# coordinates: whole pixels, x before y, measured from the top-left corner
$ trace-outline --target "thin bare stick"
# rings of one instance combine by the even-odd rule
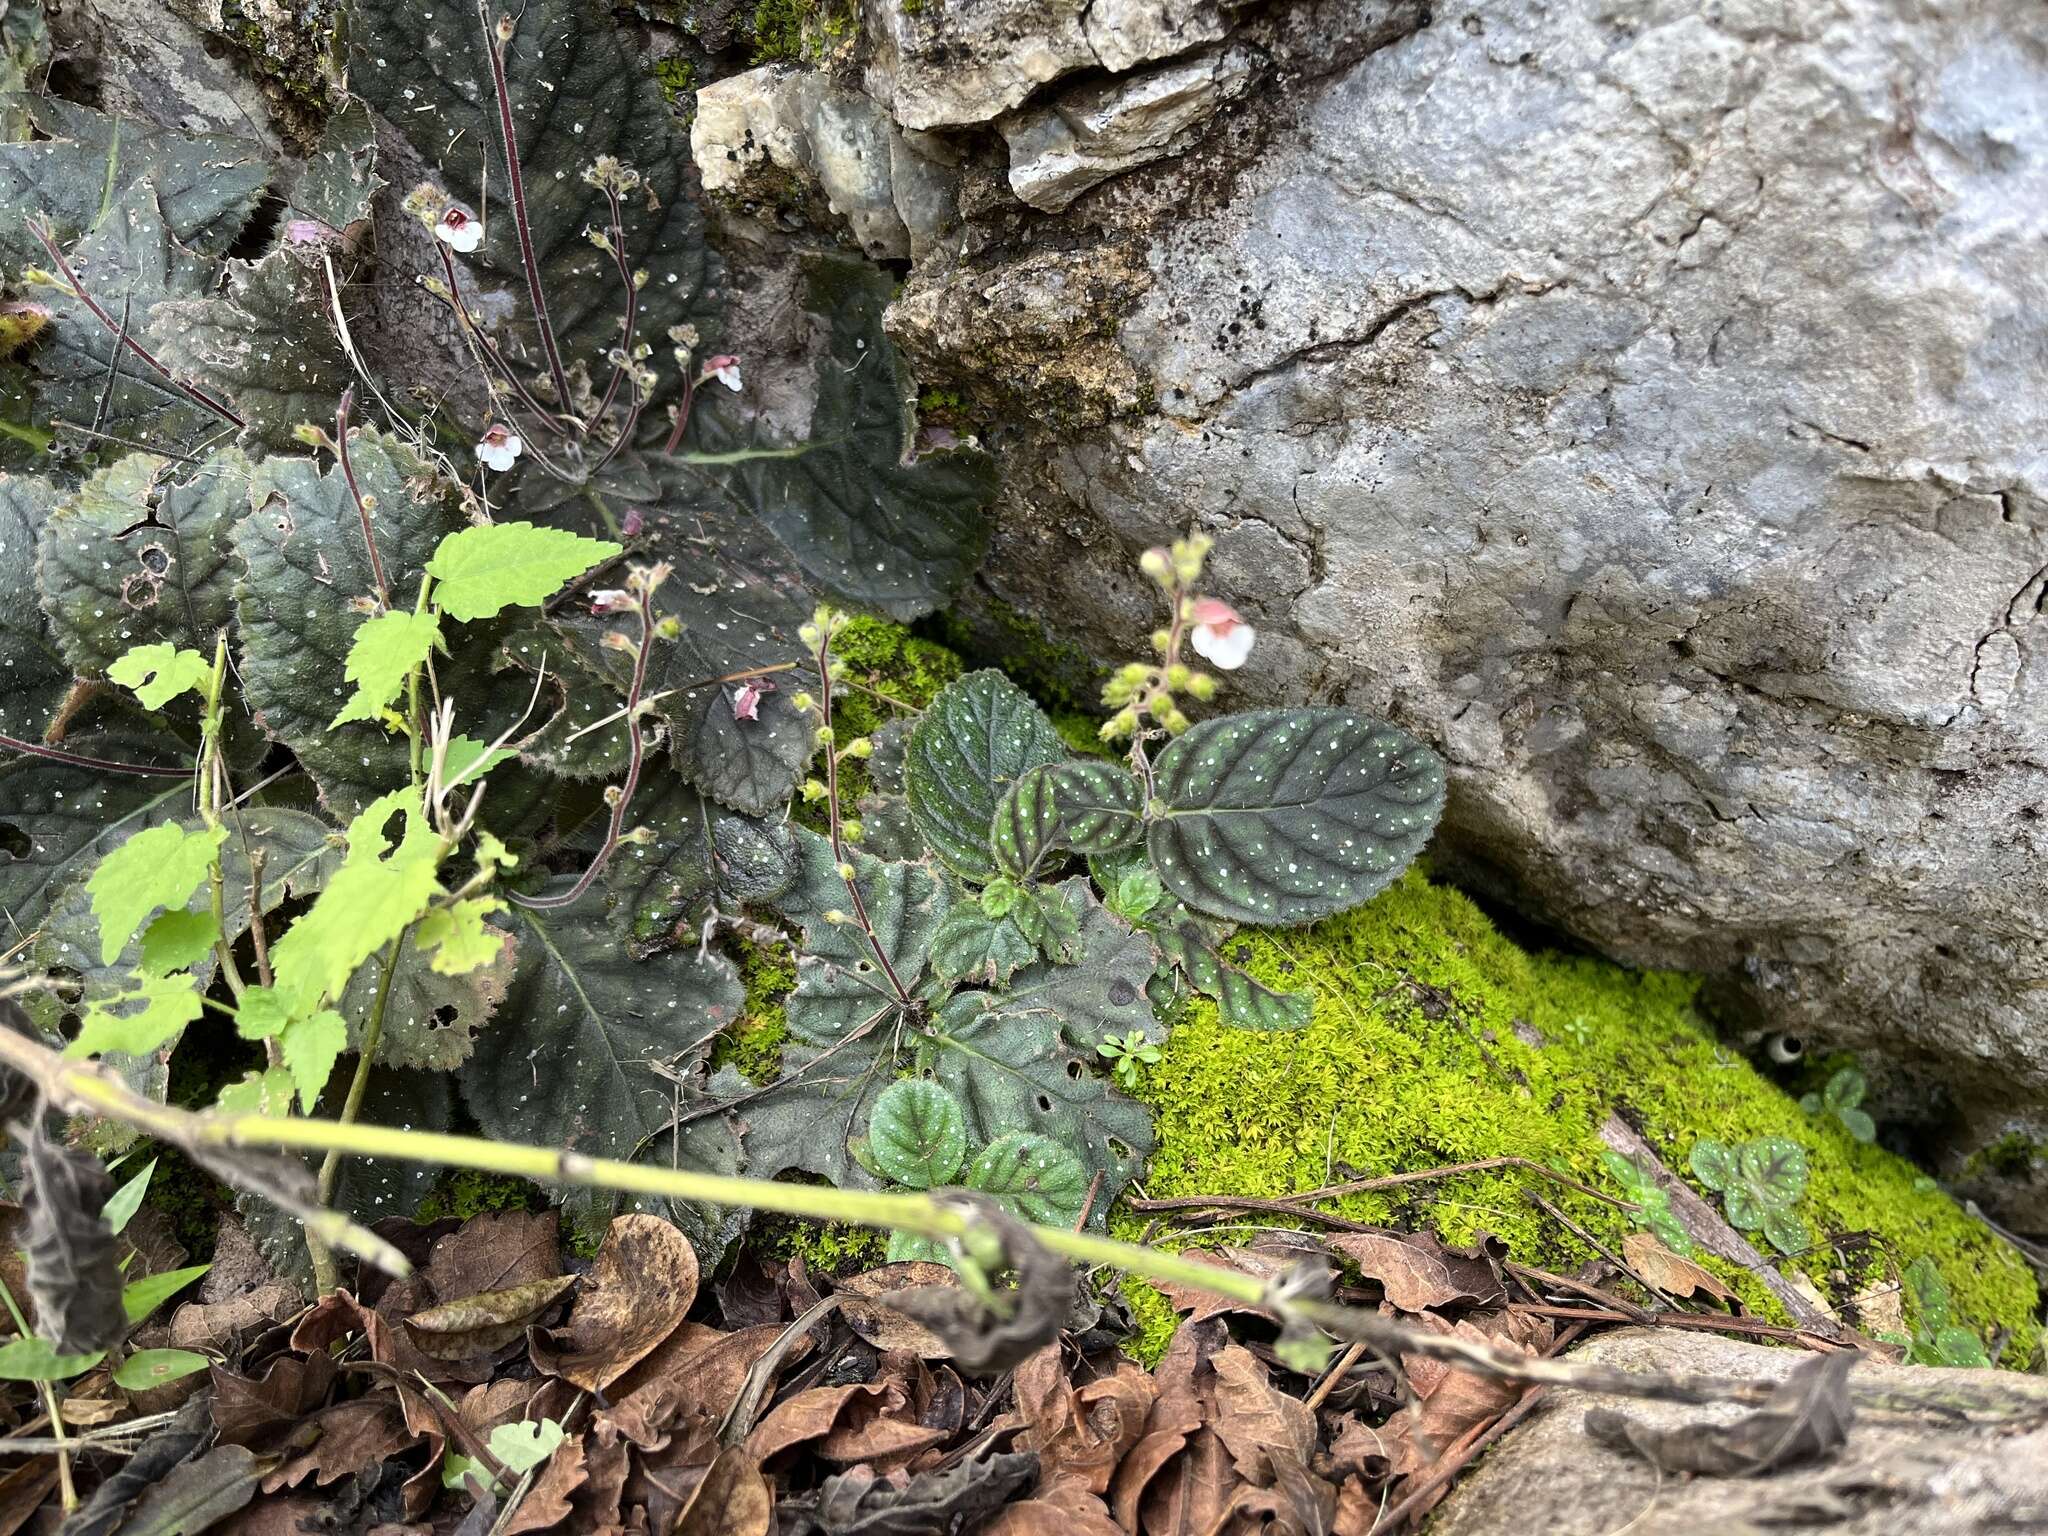
[[[1346,1182],[1322,1187],[1288,1197],[1295,1200],[1315,1200],[1367,1192],[1498,1168],[1519,1167],[1538,1174],[1563,1186],[1619,1209],[1634,1212],[1636,1205],[1575,1180],[1539,1162],[1518,1156],[1501,1156],[1464,1163]]]
[[[184,778],[192,775],[193,767],[171,767],[128,763],[84,755],[0,734],[0,747],[32,756],[87,769],[147,776]]]
[[[337,412],[336,448],[340,466],[348,489],[358,512],[369,563],[381,609],[388,611],[391,607],[390,594],[385,572],[372,530],[370,513],[364,502],[353,468],[349,448],[349,418],[354,404],[354,386],[350,383],[341,394]]]

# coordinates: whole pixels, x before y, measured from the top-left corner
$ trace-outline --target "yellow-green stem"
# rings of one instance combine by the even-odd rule
[[[358,1116],[381,1041],[383,1024],[405,934],[403,930],[387,950],[378,987],[365,1027],[356,1065],[340,1114],[340,1124],[351,1125]],[[317,1286],[323,1293],[333,1289],[338,1277],[331,1249],[318,1235],[308,1230],[307,1243]],[[341,1149],[329,1147],[318,1172],[316,1202],[323,1207],[331,1205],[339,1174]]]
[[[38,1384],[51,1425],[51,1437],[57,1444],[60,1491],[63,1507],[68,1512],[77,1507],[78,1500],[72,1476],[70,1453],[65,1447],[66,1438],[61,1413],[61,1401],[52,1382],[42,1380]],[[32,1332],[9,1287],[0,1278],[0,1297],[21,1338],[28,1339]]]

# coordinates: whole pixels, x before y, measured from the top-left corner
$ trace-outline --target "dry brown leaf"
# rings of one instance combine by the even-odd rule
[[[494,1353],[523,1337],[526,1327],[576,1283],[571,1275],[531,1281],[508,1289],[466,1295],[402,1318],[403,1327],[416,1348],[433,1360],[452,1363]]]
[[[469,1219],[458,1229],[435,1240],[422,1269],[437,1301],[514,1288],[559,1276],[559,1213],[552,1208],[536,1212],[517,1211],[485,1212]]]
[[[1153,1478],[1140,1503],[1140,1523],[1145,1536],[1207,1536],[1218,1528],[1238,1481],[1227,1449],[1213,1430],[1202,1426],[1189,1435],[1184,1452]]]
[[[958,1277],[948,1265],[920,1261],[892,1263],[838,1282],[837,1290],[841,1297],[841,1314],[860,1337],[878,1349],[909,1352],[928,1359],[950,1359],[951,1352],[939,1335],[885,1303],[889,1293],[913,1287],[958,1286]]]
[[[1044,1487],[1031,1499],[1008,1505],[981,1529],[983,1536],[1124,1536],[1100,1499],[1071,1483]]]
[[[721,1452],[708,1468],[674,1527],[671,1536],[768,1536],[773,1521],[773,1493],[756,1460],[742,1447],[731,1447]]]
[[[1305,1468],[1316,1444],[1317,1431],[1313,1412],[1301,1401],[1272,1388],[1264,1365],[1244,1347],[1232,1345],[1214,1357],[1216,1414],[1213,1427],[1229,1451],[1241,1477],[1262,1487],[1274,1485],[1288,1467]]]
[[[282,1354],[271,1361],[259,1378],[249,1378],[218,1365],[210,1367],[213,1395],[212,1414],[223,1443],[252,1446],[276,1431],[296,1425],[304,1415],[323,1401],[336,1375],[334,1362],[323,1352],[306,1355]]]
[[[1154,1281],[1155,1285],[1190,1323],[1200,1322],[1219,1315],[1240,1314],[1272,1319],[1268,1310],[1222,1297],[1207,1289],[1170,1281]],[[1205,1264],[1234,1273],[1266,1279],[1276,1278],[1287,1267],[1248,1250],[1226,1249],[1215,1252],[1190,1249],[1181,1256],[1190,1261]]]
[[[189,1302],[175,1308],[169,1324],[169,1347],[198,1351],[213,1350],[230,1353],[244,1339],[293,1316],[303,1306],[297,1288],[282,1282],[272,1282],[245,1294],[212,1303]]]
[[[1358,1264],[1363,1275],[1381,1284],[1387,1300],[1396,1308],[1409,1313],[1461,1303],[1491,1304],[1504,1298],[1505,1292],[1482,1250],[1465,1252],[1446,1250],[1433,1234],[1339,1233],[1326,1239],[1330,1247]]]
[[[764,1463],[782,1452],[825,1439],[857,1404],[874,1405],[867,1409],[863,1422],[879,1413],[891,1389],[882,1383],[871,1382],[831,1387],[808,1388],[774,1407],[747,1435],[744,1445],[756,1463]]]
[[[528,1346],[536,1368],[600,1392],[656,1348],[682,1322],[696,1294],[698,1268],[695,1253],[681,1231],[660,1217],[634,1212],[614,1219],[566,1325],[553,1331],[531,1330]]]
[[[588,1479],[582,1439],[573,1437],[564,1440],[555,1450],[502,1530],[502,1536],[520,1536],[524,1533],[546,1530],[568,1518],[572,1510],[571,1496]]]
[[[1703,1293],[1740,1314],[1743,1309],[1739,1299],[1712,1273],[1692,1260],[1672,1252],[1652,1233],[1635,1231],[1624,1238],[1622,1246],[1624,1258],[1629,1268],[1652,1288],[1681,1300]]]
[[[296,1486],[311,1475],[318,1487],[369,1469],[417,1443],[418,1437],[408,1427],[395,1394],[383,1392],[333,1405],[316,1414],[309,1422],[316,1437],[308,1448],[292,1456],[264,1479],[261,1490],[268,1495]]]
[[[0,1473],[0,1536],[13,1536],[34,1516],[58,1485],[60,1479],[56,1456],[40,1456],[24,1460]]]
[[[1391,1454],[1396,1475],[1411,1475],[1428,1467],[1445,1449],[1475,1426],[1507,1410],[1521,1395],[1525,1386],[1415,1355],[1403,1356],[1403,1368],[1419,1400],[1401,1409],[1381,1428]],[[1428,1313],[1423,1319],[1437,1331],[1535,1355],[1548,1346],[1553,1335],[1547,1320],[1512,1312],[1450,1325]]]
[[[710,1342],[671,1356],[668,1343],[622,1379],[617,1387],[632,1386],[631,1392],[605,1412],[634,1443],[650,1449],[671,1426],[695,1420],[718,1421],[729,1410],[756,1362],[777,1344],[786,1330],[781,1325],[767,1325],[725,1335],[704,1328]],[[788,1364],[802,1357],[811,1346],[807,1337],[788,1355]],[[668,1357],[662,1375],[648,1376],[645,1370],[659,1357]],[[695,1325],[685,1323],[677,1334],[688,1334]]]

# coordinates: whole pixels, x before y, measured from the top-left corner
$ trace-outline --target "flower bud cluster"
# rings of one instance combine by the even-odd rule
[[[1180,703],[1181,696],[1205,703],[1216,695],[1217,678],[1186,663],[1180,654],[1184,642],[1221,670],[1235,670],[1249,653],[1256,633],[1225,602],[1193,594],[1214,543],[1206,534],[1194,533],[1167,546],[1150,548],[1140,557],[1139,568],[1159,586],[1173,616],[1171,625],[1154,631],[1150,639],[1158,661],[1128,663],[1115,671],[1103,688],[1102,701],[1115,712],[1099,731],[1105,741],[1135,736],[1147,718],[1172,735],[1185,731],[1191,724]]]

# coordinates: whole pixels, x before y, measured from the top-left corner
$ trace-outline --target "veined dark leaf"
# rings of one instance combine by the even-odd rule
[[[1129,929],[1093,899],[1084,880],[1075,877],[1058,888],[1081,915],[1074,961],[1068,965],[1041,960],[1018,972],[992,995],[992,1008],[1004,1014],[1032,1013],[1050,1017],[1068,1041],[1090,1053],[1111,1035],[1127,1036],[1135,1029],[1154,1041],[1164,1039],[1146,991],[1158,961],[1151,941]]]
[[[1037,948],[1009,916],[991,917],[978,901],[964,901],[955,905],[935,932],[931,947],[931,963],[935,974],[947,980],[975,984],[999,984],[1037,958]]]
[[[118,120],[72,102],[45,95],[28,104],[36,126],[50,138],[0,147],[0,260],[10,273],[48,264],[48,257],[26,225],[31,216],[43,220],[61,245],[96,227],[103,213],[131,187],[146,181],[153,189],[173,238],[203,255],[220,255],[233,243],[271,175],[260,145],[223,135],[186,136],[160,130],[131,118]]]
[[[637,951],[664,945],[674,930],[700,909],[703,899],[714,890],[738,902],[769,900],[784,891],[793,877],[796,854],[786,828],[733,815],[714,805],[662,764],[650,768],[629,811],[629,824],[651,830],[653,842],[619,847],[604,870],[603,881],[618,900],[612,915]]]
[[[1134,846],[1143,839],[1143,790],[1138,780],[1122,766],[1107,762],[1080,760],[1049,765],[1035,771],[1056,810],[1056,845],[1090,856],[1104,855]]]
[[[1217,1002],[1224,1022],[1232,1027],[1267,1032],[1292,1030],[1306,1026],[1313,1017],[1314,996],[1306,991],[1282,993],[1270,989],[1223,959],[1213,938],[1196,916],[1180,903],[1172,903],[1151,929],[1162,951],[1174,961],[1191,986]]]
[[[941,691],[912,730],[904,769],[911,814],[921,834],[943,864],[964,878],[983,884],[999,873],[991,842],[991,826],[999,798],[1023,775],[1039,765],[1063,761],[1067,751],[1051,723],[1027,695],[996,671],[980,671],[959,679]]]
[[[708,337],[715,328],[717,267],[703,240],[702,219],[688,193],[689,148],[656,82],[629,46],[611,10],[586,0],[535,0],[521,9],[505,66],[522,167],[532,242],[565,364],[582,360],[600,391],[608,374],[603,354],[618,343],[625,294],[610,257],[591,245],[586,230],[606,230],[610,216],[603,192],[582,178],[597,157],[611,155],[640,174],[645,188],[625,201],[628,262],[648,269],[637,330],[664,360],[668,328],[690,322]],[[486,172],[489,197],[485,245],[466,261],[490,273],[488,285],[514,296],[517,330],[531,343],[529,304],[518,249],[483,20],[470,4],[420,5],[414,0],[351,0],[343,30],[350,87],[415,147],[449,192],[483,214]]]
[[[878,1031],[820,1051],[795,1043],[785,1050],[782,1076],[767,1087],[722,1094],[732,1105],[730,1116],[740,1135],[746,1170],[750,1176],[772,1178],[792,1169],[809,1173],[839,1188],[875,1189],[882,1182],[852,1157],[848,1144],[869,1121],[874,1101],[895,1079],[895,1054],[886,1035]]]
[[[284,190],[288,205],[280,227],[281,242],[291,242],[293,220],[314,220],[340,235],[371,217],[371,201],[386,181],[376,173],[377,151],[373,118],[361,101],[352,98],[329,118],[317,151],[293,167],[290,185]]]
[[[48,481],[27,475],[0,473],[0,733],[38,741],[64,701],[72,683],[72,669],[59,652],[38,602],[34,555],[37,539],[56,505],[58,493]]]
[[[477,1031],[489,1024],[504,999],[516,966],[517,939],[509,935],[492,962],[461,974],[445,975],[432,970],[430,954],[419,950],[411,932],[400,941],[388,999],[385,1006],[378,1060],[389,1065],[446,1071],[460,1067],[475,1051]],[[380,954],[358,969],[335,1005],[347,1023],[350,1049],[358,1050],[384,976],[385,956]],[[501,914],[494,922],[507,926],[511,920]]]
[[[246,435],[278,450],[294,447],[298,425],[331,423],[338,399],[353,377],[332,324],[324,267],[314,252],[287,247],[253,263],[229,262],[227,292],[219,297],[167,300],[152,311],[150,321],[159,359],[186,381],[197,383],[215,398],[229,401],[247,423]]]
[[[867,1126],[870,1157],[887,1177],[912,1189],[927,1189],[953,1182],[966,1157],[965,1117],[957,1100],[945,1088],[924,1079],[905,1079],[892,1084],[878,1097]]]
[[[247,513],[249,464],[233,450],[214,455],[186,484],[165,485],[174,466],[151,454],[132,454],[90,477],[58,506],[43,530],[38,560],[43,603],[59,646],[80,674],[101,674],[130,648],[162,642],[212,657],[216,637],[233,620],[233,527]]]
[[[1092,1176],[1084,1163],[1071,1150],[1040,1134],[1010,1132],[996,1139],[976,1156],[965,1181],[968,1187],[993,1195],[1023,1219],[1034,1222],[1072,1227],[1087,1203]]]
[[[1445,779],[1442,761],[1424,745],[1393,727],[1344,709],[1262,709],[1200,722],[1166,747],[1154,765],[1154,796],[1165,808],[1147,825],[1148,854],[1168,890],[1195,909],[1240,922],[1301,925],[1357,905],[1384,890],[1421,851],[1442,812]]]
[[[985,512],[998,484],[994,464],[979,448],[957,448],[912,458],[907,386],[881,320],[894,286],[888,275],[860,260],[822,256],[811,265],[807,304],[831,325],[808,435],[801,443],[772,443],[730,424],[731,407],[720,401],[699,403],[694,452],[684,458],[781,539],[814,584],[837,597],[906,621],[942,605],[979,564],[988,538]]]
[[[853,902],[837,870],[827,840],[805,830],[797,831],[798,877],[777,903],[783,913],[804,924],[804,946],[798,962],[798,985],[786,1003],[790,1032],[799,1042],[827,1048],[858,1034],[888,1033],[887,1027],[906,1011],[869,939],[855,921],[829,922],[826,912],[851,913]],[[933,939],[951,904],[951,893],[931,870],[917,865],[884,864],[855,851],[850,858],[875,936],[897,981],[914,999],[920,992]]]
[[[563,910],[514,909],[509,924],[518,944],[518,966],[489,1050],[477,1053],[463,1069],[463,1096],[486,1133],[496,1139],[555,1147],[594,1156],[633,1158],[673,1120],[680,1086],[666,1073],[701,1048],[737,1015],[744,994],[731,964],[715,953],[699,959],[694,950],[665,951],[639,962],[626,955],[600,900],[589,898]],[[607,1199],[581,1192],[568,1201],[571,1218],[583,1232],[599,1232],[609,1214]]]
[[[187,779],[114,775],[26,756],[0,753],[0,894],[0,911],[5,913],[10,931],[28,933],[42,926],[55,895],[73,880],[82,882],[104,853],[136,832],[184,813],[190,806],[191,785]],[[66,748],[108,757],[123,749],[114,744],[73,739]],[[138,753],[128,760],[149,761],[150,757]]]
[[[1058,1019],[1046,1012],[1011,1012],[989,1009],[985,994],[959,994],[942,1011],[937,1034],[928,1047],[936,1080],[953,1091],[966,1111],[970,1136],[985,1145],[1010,1132],[1040,1133],[1081,1156],[1091,1175],[1100,1170],[1104,1181],[1092,1219],[1099,1221],[1127,1182],[1139,1172],[1153,1144],[1150,1112],[1089,1070],[1090,1063],[1062,1041]]]
[[[998,872],[1020,881],[1033,880],[1056,847],[1060,821],[1054,795],[1045,775],[1050,768],[1029,772],[1010,785],[998,799],[990,830],[990,849]]]

